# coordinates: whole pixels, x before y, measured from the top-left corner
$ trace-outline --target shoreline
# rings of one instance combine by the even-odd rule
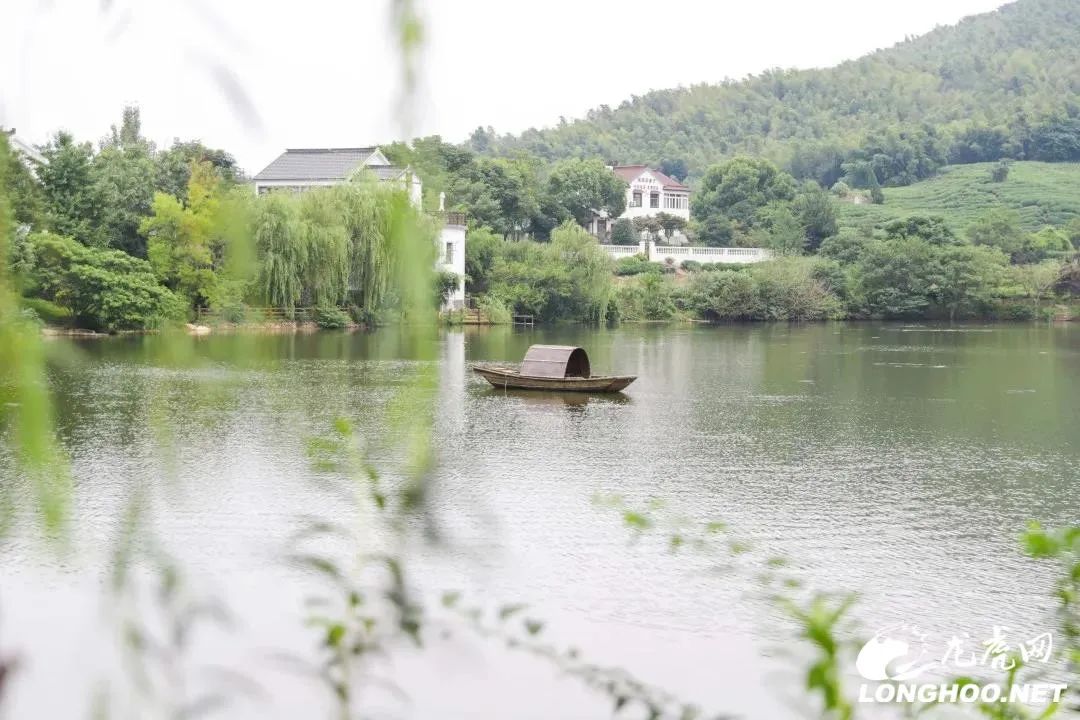
[[[972,319],[951,322],[943,319],[906,319],[856,318],[806,320],[746,320],[712,321],[695,318],[685,318],[665,320],[621,320],[617,325],[654,326],[667,325],[711,326],[716,327],[836,323],[895,323],[909,325],[936,325],[953,326],[998,325],[1062,326],[1080,322],[1080,315],[1042,320]],[[206,325],[186,324],[183,328],[186,335],[193,337],[251,334],[264,335],[284,335],[288,334],[307,335],[325,332],[352,333],[373,331],[379,328],[352,323],[341,328],[322,328],[312,321],[282,321],[282,322]],[[102,332],[88,329],[45,326],[40,329],[43,338],[98,339],[162,334],[160,329]],[[439,323],[444,329],[513,326],[507,323],[475,323]],[[564,325],[583,325],[584,323],[557,323],[544,324],[544,328]]]

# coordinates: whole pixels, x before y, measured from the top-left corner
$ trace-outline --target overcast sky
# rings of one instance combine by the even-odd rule
[[[0,123],[37,144],[62,127],[83,139],[99,140],[118,119],[125,102],[141,106],[145,134],[159,144],[192,137],[233,152],[247,171],[256,172],[285,147],[359,146],[389,141],[402,135],[398,57],[390,29],[389,0],[227,0],[3,0],[5,38],[0,47]],[[462,141],[478,124],[512,132],[573,118],[602,103],[612,105],[648,90],[740,77],[771,67],[825,67],[1002,4],[1001,0],[907,0],[888,4],[854,0],[547,0],[416,0],[425,17],[427,38],[413,134],[441,134],[446,140]]]

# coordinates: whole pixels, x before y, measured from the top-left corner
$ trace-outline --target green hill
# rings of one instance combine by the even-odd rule
[[[521,149],[548,159],[592,157],[653,164],[680,177],[699,178],[708,165],[740,153],[768,157],[799,178],[812,178],[828,186],[847,173],[844,164],[861,160],[872,164],[882,186],[905,185],[931,176],[943,165],[1009,158],[1080,162],[1080,3],[1075,0],[1019,0],[995,12],[975,16],[832,68],[807,70],[772,70],[742,80],[650,92],[613,108],[602,105],[579,120],[514,136],[478,128],[469,145],[482,154],[508,155]]]
[[[836,199],[835,204],[840,225],[854,226],[868,223],[875,224],[912,215],[938,215],[944,217],[954,231],[960,233],[976,219],[991,209],[1006,208],[1017,211],[1025,230],[1034,231],[1046,225],[1064,225],[1080,214],[1080,163],[1017,162],[1012,165],[1007,180],[999,183],[991,181],[991,171],[996,163],[982,163],[944,167],[938,176],[909,186],[884,189],[885,201],[884,205],[858,204]]]

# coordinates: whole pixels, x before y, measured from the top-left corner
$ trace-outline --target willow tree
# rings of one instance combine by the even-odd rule
[[[260,198],[256,204],[252,218],[252,234],[258,259],[258,288],[261,295],[272,305],[284,308],[291,314],[302,294],[304,269],[308,257],[307,238],[299,221],[296,198],[282,194],[272,193]]]
[[[568,221],[552,233],[551,250],[555,258],[568,268],[574,290],[578,319],[587,322],[599,322],[605,319],[613,291],[612,277],[615,263],[598,245],[595,239],[576,223]]]
[[[349,239],[349,296],[355,304],[369,312],[374,312],[384,307],[389,300],[402,263],[409,263],[430,273],[435,251],[432,228],[410,204],[407,194],[398,189],[368,181],[337,187],[338,202],[342,212]],[[418,235],[422,235],[426,241],[417,243]]]
[[[318,189],[303,193],[298,200],[300,230],[304,237],[303,245],[306,251],[301,271],[304,297],[317,305],[341,305],[346,301],[349,286],[350,235],[346,226],[339,195],[336,191]]]

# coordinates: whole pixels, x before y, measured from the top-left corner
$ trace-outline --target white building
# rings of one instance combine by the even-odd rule
[[[302,192],[311,188],[332,186],[358,179],[368,172],[380,181],[394,184],[408,192],[411,201],[419,210],[422,202],[422,186],[420,178],[410,169],[393,166],[377,146],[357,148],[288,149],[253,178],[254,191],[259,195],[274,191]],[[439,216],[443,223],[438,241],[437,268],[458,275],[458,286],[448,297],[447,308],[458,309],[464,307],[465,245],[466,228],[464,214],[439,212]]]
[[[621,165],[612,167],[612,172],[627,183],[626,198],[626,207],[620,218],[632,219],[646,217],[654,217],[662,212],[688,221],[690,217],[690,188],[682,183],[660,172],[645,165]],[[592,219],[587,228],[593,234],[599,237],[606,237],[616,219],[600,214]]]
[[[443,223],[439,238],[439,257],[437,261],[438,269],[456,274],[458,281],[457,287],[450,295],[447,300],[446,309],[455,310],[463,309],[465,305],[464,280],[465,276],[465,247],[467,230],[465,214],[460,212],[443,212],[441,216]]]
[[[10,147],[28,170],[36,176],[38,167],[47,164],[47,160],[38,149],[18,137],[14,128],[9,130],[0,127],[0,132],[6,133]]]

